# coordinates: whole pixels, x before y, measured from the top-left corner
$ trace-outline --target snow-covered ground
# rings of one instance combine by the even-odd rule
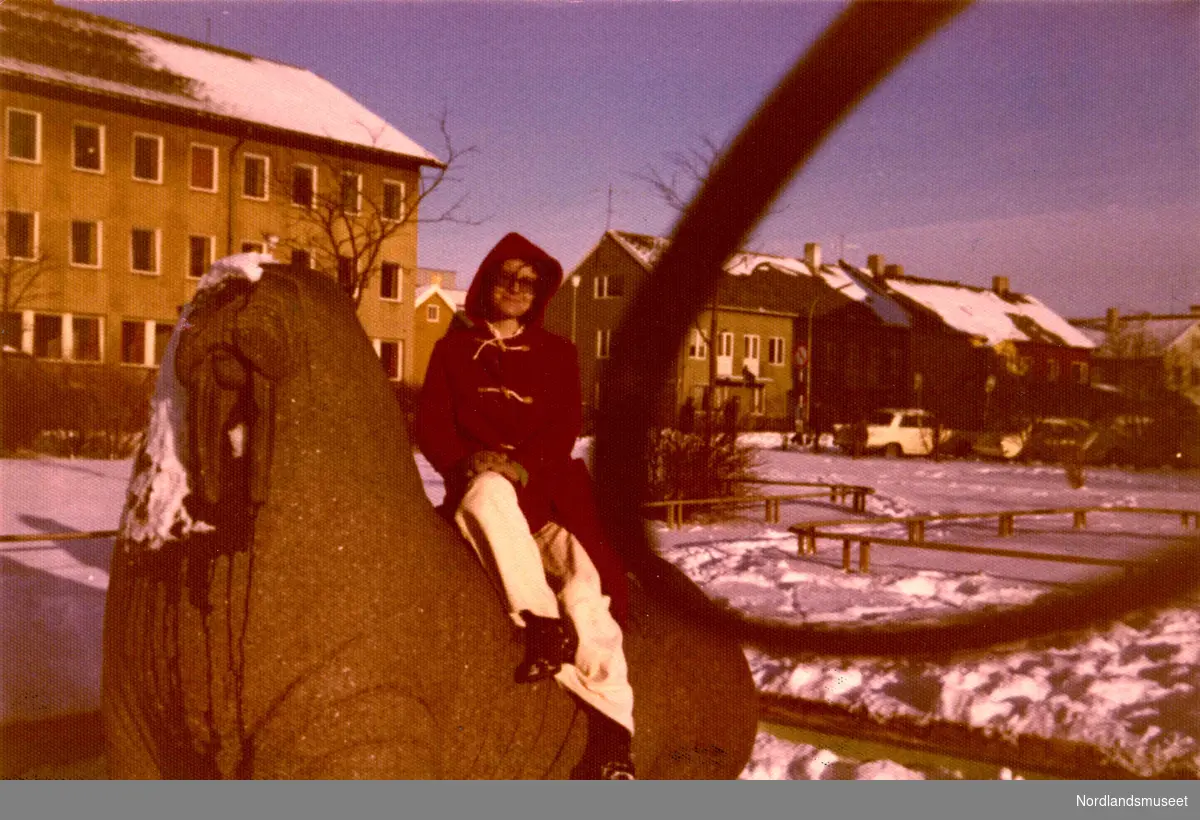
[[[912,721],[957,721],[1002,735],[1030,734],[1096,744],[1132,771],[1150,775],[1173,767],[1200,773],[1200,597],[1199,593],[1174,608],[1133,616],[1109,627],[1062,639],[1041,640],[940,663],[911,660],[849,660],[812,656],[779,659],[749,648],[746,652],[761,690],[844,706],[883,719],[894,715]],[[764,524],[757,509],[727,520],[654,530],[661,552],[700,583],[710,596],[754,614],[810,622],[874,623],[895,618],[926,618],[975,608],[1026,603],[1056,585],[1075,582],[1091,571],[1078,567],[876,546],[869,575],[842,572],[840,549],[826,543],[816,556],[800,557],[788,525],[804,520],[850,517],[843,508],[817,501],[783,505],[781,524]],[[98,708],[100,630],[110,542],[97,540],[0,544],[0,720],[31,719]],[[863,483],[875,488],[867,512],[894,515],[1065,506],[1143,506],[1200,509],[1200,472],[1089,470],[1085,487],[1072,490],[1059,467],[963,461],[851,459],[839,454],[780,450],[777,434],[745,438],[758,446],[758,474],[765,479]],[[40,533],[116,529],[131,463],[40,459],[0,461],[0,533]],[[1020,549],[1048,548],[1109,557],[1139,556],[1183,534],[1178,516],[1092,515],[1085,530],[1072,530],[1069,517],[1024,519],[1004,545]],[[744,778],[909,779],[955,775],[953,771],[906,767],[893,761],[852,759],[762,732]],[[929,540],[980,543],[992,536],[990,523],[969,522],[927,531]],[[439,477],[418,457],[430,499],[439,500],[443,490]]]

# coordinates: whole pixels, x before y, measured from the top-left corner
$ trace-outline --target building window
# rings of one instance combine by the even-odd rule
[[[1054,382],[1059,379],[1061,366],[1059,361],[1055,359],[1049,359],[1047,362],[1047,375],[1046,377],[1048,382]]]
[[[771,365],[783,365],[785,361],[785,339],[782,337],[770,337],[768,340],[768,363]]]
[[[247,154],[243,161],[243,197],[258,200],[268,200],[268,183],[269,161],[267,157]]]
[[[133,178],[138,180],[158,183],[162,183],[162,160],[163,142],[162,137],[142,134],[134,134],[133,139]]]
[[[190,187],[194,190],[209,192],[217,192],[217,148],[212,146],[193,144],[190,148]]]
[[[214,241],[212,237],[194,235],[189,237],[188,254],[188,264],[187,277],[194,279],[199,279],[207,273],[213,261],[213,251]]]
[[[311,209],[315,207],[315,201],[317,186],[317,170],[314,166],[302,165],[296,165],[293,169],[292,194],[292,203],[300,207]]]
[[[1071,363],[1072,381],[1077,384],[1088,384],[1089,380],[1088,367],[1088,363],[1075,361]]]
[[[21,312],[11,311],[0,315],[0,347],[11,350],[21,350],[23,343],[23,318]]]
[[[611,348],[611,329],[602,329],[597,331],[596,340],[596,359],[609,359]]]
[[[294,249],[291,252],[290,262],[292,267],[303,269],[309,269],[311,266],[311,255],[308,250]]]
[[[131,234],[131,269],[137,273],[158,274],[159,244],[159,231],[155,229],[139,228],[133,228]]]
[[[594,298],[598,299],[615,298],[623,295],[624,276],[614,275],[612,276],[599,276],[594,279]]]
[[[101,342],[101,322],[100,317],[72,316],[72,359],[79,361],[87,361],[98,362],[102,359]]]
[[[161,364],[165,356],[167,347],[174,331],[174,325],[165,323],[152,323],[154,335],[154,357],[153,364],[157,366]]]
[[[34,314],[33,343],[33,355],[38,358],[57,359],[63,358],[64,354],[63,346],[62,317],[58,315],[40,314]]]
[[[401,221],[404,217],[404,194],[405,188],[403,183],[384,180],[383,186],[382,219],[390,221]]]
[[[761,347],[760,336],[756,335],[748,334],[744,336],[744,352],[743,359],[750,361],[757,362],[760,358]]]
[[[731,358],[733,355],[733,333],[728,331],[723,331],[718,336],[718,357],[723,358]]]
[[[362,175],[355,172],[342,172],[340,187],[340,199],[343,211],[349,214],[358,214],[361,210]]]
[[[688,348],[688,359],[703,360],[707,358],[708,354],[708,346],[704,339],[702,332],[697,328],[693,328]]]
[[[377,349],[385,373],[389,379],[396,380],[400,379],[402,375],[401,359],[402,343],[398,341],[379,340]]]
[[[37,235],[38,221],[36,212],[6,211],[6,253],[9,258],[20,260],[35,260],[37,253]]]
[[[338,282],[348,293],[353,293],[356,284],[355,267],[355,261],[350,257],[338,256],[337,274]]]
[[[7,110],[7,126],[6,130],[7,158],[37,163],[41,161],[40,153],[41,113],[11,108]]]
[[[98,222],[80,221],[71,221],[69,257],[71,265],[93,268],[100,267],[100,226]]]
[[[121,328],[121,359],[123,363],[140,365],[145,364],[145,330],[144,323],[139,321],[123,321]]]
[[[264,253],[266,248],[265,243],[261,241],[246,240],[241,243],[240,250],[243,253]]]
[[[426,318],[427,322],[434,323],[438,322],[440,318],[440,306],[436,304],[431,304],[426,306]]]
[[[398,300],[401,296],[402,272],[399,264],[392,262],[385,262],[381,264],[380,287],[380,298],[387,300]]]
[[[80,170],[99,172],[103,172],[104,138],[104,131],[101,125],[82,123],[76,123],[73,127],[73,168]]]

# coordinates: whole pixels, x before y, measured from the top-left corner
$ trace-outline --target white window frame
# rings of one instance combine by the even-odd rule
[[[440,305],[434,303],[426,304],[426,321],[430,323],[437,323],[440,319]]]
[[[159,276],[161,271],[161,230],[157,228],[133,227],[130,232],[130,253],[129,262],[131,272],[139,275],[150,276]],[[147,231],[152,232],[153,240],[154,265],[153,269],[140,269],[135,267],[134,233],[138,231]]]
[[[215,256],[215,237],[210,235],[188,234],[187,256],[185,270],[185,279],[192,281],[197,281],[205,275],[211,266]],[[203,270],[198,277],[192,274],[193,250],[192,239],[199,239],[204,241],[206,246],[204,265],[202,265]]]
[[[761,358],[761,336],[757,334],[744,334],[743,337],[744,342],[743,347],[743,360],[758,362]]]
[[[68,343],[67,334],[70,323],[65,323],[63,314],[36,311],[32,311],[31,342],[30,354],[38,359],[48,361],[63,361],[68,359]],[[59,351],[58,355],[48,355],[40,354],[37,350],[36,332],[39,318],[48,318],[56,320],[58,327]]]
[[[730,376],[733,372],[733,344],[734,334],[730,331],[722,331],[718,333],[717,344],[716,358],[717,370],[717,375],[724,376]]]
[[[406,213],[406,186],[404,182],[390,179],[383,179],[382,184],[383,196],[380,204],[381,216],[383,221],[393,223],[401,222],[405,219]],[[388,200],[387,195],[388,188],[396,188],[398,191],[398,210],[395,216],[390,215],[385,207]]]
[[[593,280],[593,298],[598,300],[603,299],[616,299],[623,295],[623,287],[621,294],[613,294],[612,280],[618,277],[607,275],[602,276],[596,276]]]
[[[218,146],[192,142],[189,146],[189,155],[188,182],[190,190],[208,193],[216,193],[219,189],[219,174],[220,168],[219,159],[220,155]],[[210,154],[212,161],[212,188],[194,185],[195,159],[197,151],[205,151]]]
[[[403,296],[404,274],[404,270],[403,266],[394,262],[386,261],[381,263],[380,272],[380,299],[383,301],[394,302],[401,301]],[[384,265],[395,265],[396,270],[395,295],[391,296],[384,295],[383,288],[384,280],[383,271]]]
[[[396,346],[396,373],[388,373],[385,367],[385,372],[389,380],[394,381],[401,381],[404,377],[404,340],[400,339],[373,339],[373,346],[378,357],[383,363],[383,344],[392,344]]]
[[[73,170],[86,173],[99,174],[105,174],[106,140],[106,130],[103,124],[84,121],[77,121],[72,123],[71,150],[71,161]],[[97,133],[98,151],[98,167],[94,168],[87,167],[76,164],[77,154],[77,129],[81,127],[94,129]]]
[[[611,352],[611,337],[612,333],[611,329],[598,329],[596,332],[596,359],[606,359],[610,358]]]
[[[702,331],[698,328],[692,328],[691,336],[688,348],[688,358],[692,360],[706,360],[708,356],[708,345],[704,338]]]
[[[290,200],[293,207],[311,210],[315,209],[317,200],[318,188],[318,166],[302,163],[297,163],[293,165],[292,189],[290,196]],[[309,201],[305,203],[297,201],[295,179],[296,181],[296,172],[302,169],[308,171],[310,180],[310,194]]]
[[[13,161],[34,164],[42,164],[42,142],[43,132],[41,112],[17,107],[7,107],[5,117],[5,152],[6,158]],[[35,125],[34,146],[34,158],[13,155],[12,148],[12,117],[13,113],[33,116]]]
[[[70,220],[68,224],[68,258],[70,266],[89,269],[98,269],[103,267],[102,249],[103,223],[98,220]],[[93,237],[93,247],[95,260],[93,263],[77,262],[75,256],[75,234],[74,227],[75,223],[88,224],[94,226]]]
[[[786,339],[783,337],[774,336],[768,338],[768,364],[775,366],[779,366],[784,364],[786,360]]]
[[[357,215],[362,213],[362,205],[363,173],[352,171],[342,171],[339,181],[339,205],[343,212],[352,215]],[[353,209],[346,208],[346,180],[353,177],[355,186],[354,195],[355,200]]]
[[[247,153],[243,155],[242,167],[241,194],[242,198],[257,201],[268,201],[270,197],[270,156]],[[248,193],[246,189],[246,173],[249,166],[252,162],[261,163],[262,171],[261,177],[262,185],[262,195]]]
[[[164,141],[163,136],[141,132],[135,132],[131,138],[131,176],[134,181],[156,184],[162,184],[164,175]],[[156,178],[138,176],[137,167],[138,145],[140,141],[153,141],[156,147],[155,158],[155,164]]]
[[[80,362],[102,362],[104,358],[105,335],[104,330],[104,317],[95,315],[84,315],[66,314],[63,318],[64,349],[69,360]],[[97,357],[84,359],[79,357],[74,324],[75,320],[91,320],[96,322],[98,338]]]
[[[5,232],[4,257],[22,261],[34,261],[38,259],[40,254],[40,211],[23,211],[15,209],[6,209],[5,214]],[[32,225],[30,247],[28,256],[16,255],[9,257],[7,247],[8,213],[28,214],[32,216]]]

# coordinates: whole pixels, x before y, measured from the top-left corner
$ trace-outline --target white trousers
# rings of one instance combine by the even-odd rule
[[[526,626],[519,613],[524,609],[546,618],[570,617],[580,639],[574,664],[564,664],[555,679],[591,706],[633,732],[633,694],[629,682],[621,629],[609,611],[609,598],[602,593],[599,573],[576,536],[551,521],[534,535],[518,505],[516,491],[510,481],[498,473],[489,471],[477,475],[471,482],[455,514],[455,522],[485,564],[494,568],[499,575],[512,619],[520,627]]]

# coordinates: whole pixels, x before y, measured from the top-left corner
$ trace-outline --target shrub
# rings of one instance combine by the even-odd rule
[[[755,452],[752,448],[740,445],[734,436],[720,435],[709,437],[694,433],[685,433],[671,429],[658,429],[651,434],[649,459],[649,501],[724,497],[743,494],[741,483],[751,478]]]

